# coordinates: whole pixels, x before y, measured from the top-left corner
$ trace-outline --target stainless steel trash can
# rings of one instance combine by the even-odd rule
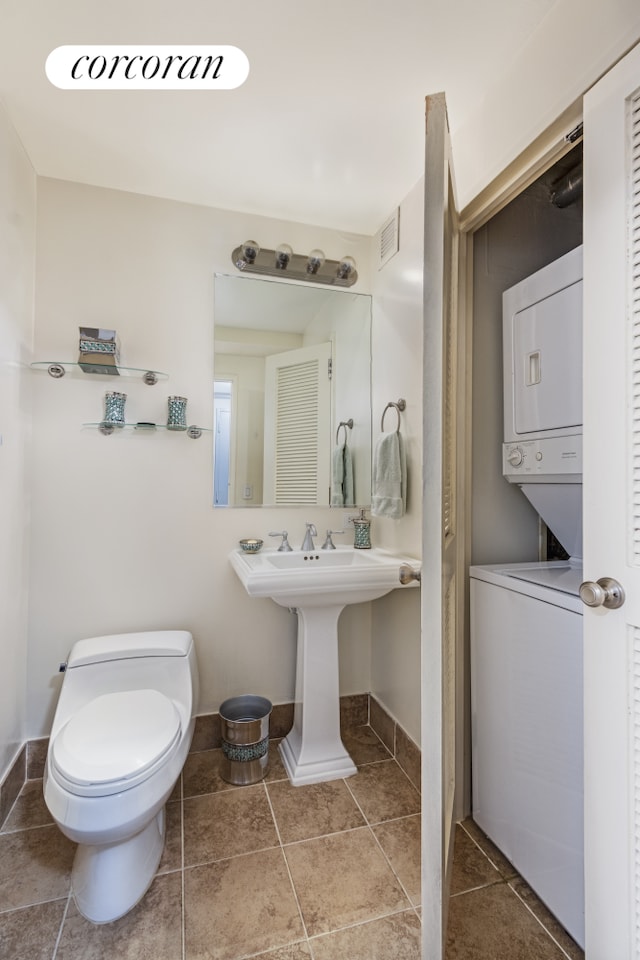
[[[268,763],[269,719],[272,709],[272,703],[265,698],[253,695],[245,695],[224,700],[219,709],[223,759],[221,766],[221,775],[224,780],[235,785],[246,785],[259,782],[266,775]]]

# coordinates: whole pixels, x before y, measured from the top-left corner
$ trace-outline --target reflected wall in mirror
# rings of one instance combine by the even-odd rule
[[[300,505],[369,506],[371,497],[371,296],[346,291],[261,279],[216,275],[214,297],[214,506]]]

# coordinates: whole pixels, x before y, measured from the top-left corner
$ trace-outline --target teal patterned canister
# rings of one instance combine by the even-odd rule
[[[361,549],[371,549],[370,528],[371,520],[362,518],[364,519],[354,519],[353,521],[355,529],[354,544],[354,548]]]
[[[186,414],[187,398],[176,396],[168,396],[168,411],[167,428],[170,430],[187,430]]]
[[[125,403],[128,396],[124,393],[112,391],[105,392],[105,413],[103,423],[115,427],[123,428],[125,424]]]

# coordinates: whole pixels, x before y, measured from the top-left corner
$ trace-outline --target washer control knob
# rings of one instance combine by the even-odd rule
[[[524,457],[522,450],[518,447],[514,447],[514,448],[510,450],[507,456],[507,459],[510,465],[516,467],[521,465],[523,461]]]

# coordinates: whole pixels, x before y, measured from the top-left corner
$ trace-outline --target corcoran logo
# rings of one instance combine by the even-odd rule
[[[66,45],[55,48],[47,58],[45,68],[47,77],[52,84],[62,89],[123,90],[139,89],[154,90],[210,90],[233,89],[245,82],[249,72],[249,62],[244,52],[235,46],[97,45]]]

